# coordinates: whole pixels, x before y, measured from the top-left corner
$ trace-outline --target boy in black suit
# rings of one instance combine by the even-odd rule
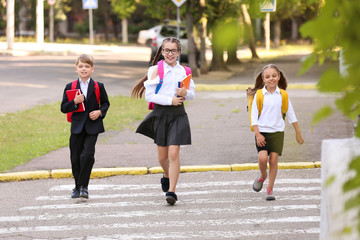
[[[61,106],[61,111],[64,113],[72,112],[71,123],[70,148],[70,155],[73,177],[74,175],[75,185],[71,197],[74,198],[88,198],[88,185],[93,165],[95,161],[94,155],[95,153],[95,145],[97,140],[98,134],[104,132],[103,120],[110,105],[106,91],[103,83],[97,83],[91,78],[91,74],[94,70],[93,59],[90,55],[83,54],[76,59],[75,70],[78,75],[76,89],[80,89],[82,93],[76,93],[75,98],[69,102],[66,91],[72,89],[72,83],[67,84],[64,90]],[[85,111],[81,112],[73,112],[78,109],[80,103],[84,103],[85,107]],[[99,103],[97,98],[98,92],[100,92]],[[97,86],[98,90],[95,89]]]

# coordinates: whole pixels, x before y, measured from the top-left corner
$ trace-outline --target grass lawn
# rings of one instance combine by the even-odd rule
[[[68,144],[70,133],[70,124],[66,119],[66,114],[61,113],[60,108],[60,102],[52,104],[43,105],[14,113],[10,113],[0,116],[0,172],[4,172],[12,169],[18,165],[23,164],[34,158],[42,156],[49,152],[69,145]],[[109,97],[111,105],[104,121],[106,130],[120,130],[129,126],[135,121],[141,120],[148,112],[146,100],[132,100],[130,97],[120,96]]]

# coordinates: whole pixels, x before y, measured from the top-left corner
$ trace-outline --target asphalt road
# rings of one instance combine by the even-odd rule
[[[0,96],[0,101],[4,103],[0,108],[0,115],[8,112],[12,112],[42,104],[56,102],[62,99],[63,90],[66,84],[76,79],[77,75],[75,71],[75,62],[77,54],[69,53],[65,56],[59,55],[8,56],[4,56],[0,55],[0,86],[3,90]],[[129,95],[131,89],[137,80],[143,77],[148,67],[148,61],[150,54],[150,49],[146,47],[125,47],[113,54],[111,51],[97,52],[94,56],[95,62],[94,64],[95,70],[92,76],[95,80],[105,83],[106,89],[109,95]]]

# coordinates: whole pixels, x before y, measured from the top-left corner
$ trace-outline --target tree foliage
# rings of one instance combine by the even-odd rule
[[[125,18],[129,18],[131,15],[136,9],[136,2],[133,0],[111,0],[112,10],[115,13],[122,19]]]
[[[359,28],[360,16],[360,6],[357,1],[351,0],[326,0],[318,17],[312,21],[306,23],[301,29],[301,31],[304,37],[311,37],[315,43],[315,48],[313,53],[303,64],[302,72],[306,71],[316,62],[322,64],[325,60],[337,58],[339,50],[342,51],[342,59],[346,67],[346,71],[340,72],[336,69],[330,69],[326,71],[318,81],[318,87],[320,91],[327,92],[335,92],[340,93],[341,97],[336,100],[336,108],[349,118],[357,122],[355,129],[355,136],[360,138],[360,121],[359,117],[360,113],[360,52],[359,44],[360,40],[360,32]],[[343,185],[343,192],[355,191],[358,192],[360,180],[360,157],[355,157],[348,168],[357,174]],[[360,203],[360,195],[358,194],[346,201],[345,209],[349,209],[354,208],[359,209]],[[326,106],[318,116],[320,118],[328,114],[332,111],[330,106]],[[360,232],[360,221],[358,221],[358,232]]]
[[[329,69],[322,75],[318,83],[319,90],[326,92],[338,92],[343,95],[336,101],[336,107],[343,112],[343,114],[355,121],[360,114],[360,67],[360,50],[359,46],[360,38],[360,32],[358,26],[360,19],[360,5],[351,0],[327,0],[318,17],[315,19],[304,24],[301,30],[304,37],[311,37],[315,43],[314,53],[304,62],[303,67],[301,71],[303,72],[310,68],[316,62],[322,64],[328,59],[337,59],[340,48],[343,52],[343,59],[347,69],[345,74],[340,74],[337,69]],[[355,135],[360,138],[360,125],[358,121],[356,129]]]

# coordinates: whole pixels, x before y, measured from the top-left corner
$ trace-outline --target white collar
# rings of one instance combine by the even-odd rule
[[[79,82],[85,84],[89,84],[91,78],[88,79],[85,83],[79,78],[78,77]]]
[[[270,94],[270,92],[266,89],[266,85],[265,85],[262,90],[262,91],[265,96],[266,93]],[[281,94],[280,93],[280,89],[277,85],[276,88],[274,92]]]

